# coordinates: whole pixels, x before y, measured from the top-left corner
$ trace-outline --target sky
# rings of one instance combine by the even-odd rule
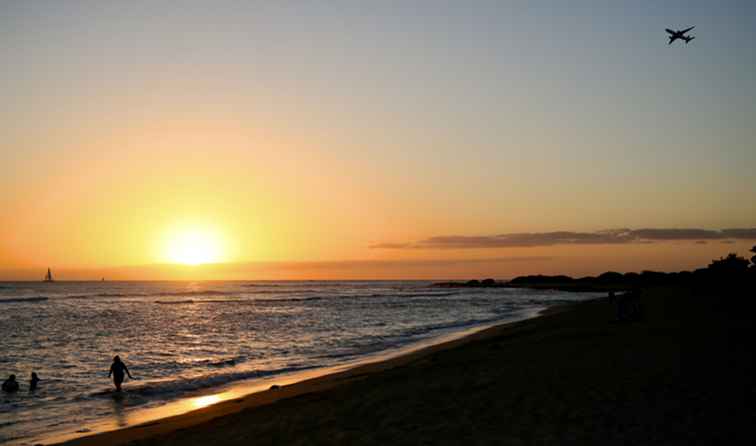
[[[72,1],[3,1],[0,8],[0,279],[38,279],[49,265],[63,278],[187,279],[430,278],[506,277],[535,273],[595,274],[603,271],[676,270],[694,268],[733,251],[744,255],[756,242],[756,137],[756,3],[745,1],[608,1],[249,2],[122,2]],[[668,45],[664,29],[694,26],[695,41]]]

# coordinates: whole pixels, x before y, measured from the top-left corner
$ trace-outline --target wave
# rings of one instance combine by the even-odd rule
[[[36,296],[34,297],[11,298],[7,299],[0,299],[0,304],[19,303],[43,302],[49,299],[47,296]]]
[[[157,304],[168,305],[193,304],[241,304],[252,305],[260,303],[275,303],[280,302],[284,303],[291,302],[314,301],[325,299],[323,297],[313,296],[314,297],[300,298],[265,299],[219,299],[197,300],[190,299],[180,300],[157,300],[153,302]]]
[[[321,296],[311,296],[307,297],[298,298],[294,297],[290,298],[270,299],[255,299],[250,302],[265,303],[275,303],[279,302],[283,303],[292,302],[300,302],[317,301],[327,299],[327,297]]]
[[[291,297],[273,298],[267,298],[257,299],[253,298],[237,299],[222,299],[194,300],[192,299],[167,301],[159,300],[154,302],[158,304],[220,304],[224,303],[247,304],[266,304],[285,303],[308,302],[318,301],[330,299],[336,300],[343,299],[373,299],[385,297],[392,298],[420,298],[447,297],[461,294],[457,292],[443,292],[441,293],[409,293],[405,294],[383,293],[324,296]]]
[[[279,290],[262,290],[254,291],[254,294],[258,295],[275,294],[291,294],[295,295],[299,294],[316,293],[321,293],[325,292],[322,290],[311,288],[306,288],[304,289],[296,289],[292,290],[290,289],[285,291]]]
[[[292,291],[270,290],[263,290],[257,291],[248,299],[225,299],[196,301],[189,299],[178,301],[155,301],[155,303],[166,304],[214,303],[287,302],[314,301],[326,299],[355,299],[388,297],[389,298],[401,298],[446,297],[461,294],[461,291],[426,292],[409,293],[405,292],[371,293],[367,294],[331,294],[324,296],[327,291],[314,289],[301,289]],[[108,292],[65,296],[58,299],[81,299],[109,297],[117,298],[122,297],[198,297],[221,296],[240,296],[240,292],[212,290],[198,290],[194,291],[169,291],[150,293],[142,293],[132,292],[128,293]],[[292,297],[254,299],[254,295],[271,295],[292,296]],[[316,296],[294,297],[303,294],[321,294]]]
[[[444,297],[457,295],[462,293],[453,291],[451,292],[441,292],[433,293],[435,292],[415,293],[398,293],[378,294],[374,294],[370,297],[399,297],[403,298],[406,297],[410,298],[421,297]]]
[[[238,293],[229,292],[214,290],[200,290],[196,291],[171,291],[151,293],[145,293],[131,292],[127,293],[109,292],[75,295],[70,295],[60,298],[63,299],[81,299],[103,297],[160,297],[183,296],[214,296],[233,295]]]
[[[247,358],[240,356],[236,357],[217,360],[210,359],[196,362],[192,365],[201,365],[214,368],[220,368],[232,366],[236,366],[237,362],[243,361]]]
[[[84,294],[78,295],[70,295],[59,298],[62,299],[85,299],[101,297],[145,297],[151,294],[139,293],[113,293],[105,292],[103,293]]]
[[[58,298],[62,300],[66,300],[70,299],[72,300],[79,299],[88,299],[100,297],[138,297],[144,295],[133,293],[96,293],[92,294],[69,295]]]
[[[385,297],[390,298],[402,298],[447,297],[462,294],[459,292],[443,292],[435,293],[432,292],[428,293],[382,293],[360,294],[339,295],[319,296],[295,297],[286,297],[275,299],[254,299],[254,302],[290,302],[313,301],[328,299],[338,300],[343,299],[373,299]],[[323,293],[322,291],[318,291],[319,293]]]
[[[484,318],[475,318],[466,320],[447,323],[442,323],[429,326],[424,332],[429,332],[438,330],[442,330],[462,328],[472,327],[478,325],[490,323],[502,320],[501,315],[496,315],[496,316]]]
[[[408,329],[399,334],[382,336],[371,339],[358,339],[353,342],[347,342],[333,351],[313,356],[312,359],[333,360],[346,360],[363,357],[373,354],[387,351],[447,333],[468,329],[479,326],[507,321],[517,317],[518,311],[506,311],[490,317],[474,318],[458,321],[437,323]]]
[[[132,381],[126,388],[126,395],[164,399],[168,399],[178,396],[182,396],[188,393],[249,379],[263,378],[288,373],[296,372],[315,368],[315,366],[301,366],[296,366],[270,370],[249,370],[198,376],[189,378],[185,377],[180,377],[170,380],[161,380],[143,383]],[[113,391],[110,389],[93,392],[88,396],[93,397],[99,397],[112,395]]]
[[[223,299],[201,300],[186,299],[182,300],[157,300],[153,303],[164,305],[170,305],[193,304],[222,304],[226,303],[247,304],[254,304],[257,300],[230,299]]]
[[[214,290],[199,290],[195,291],[182,291],[162,292],[149,294],[155,296],[215,296],[228,295],[239,294],[230,292]]]

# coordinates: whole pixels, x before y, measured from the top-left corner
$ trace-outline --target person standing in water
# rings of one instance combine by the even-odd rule
[[[29,391],[35,391],[37,388],[38,383],[40,380],[37,375],[36,372],[31,372],[31,376],[29,384]]]
[[[130,379],[134,379],[130,374],[125,364],[123,363],[118,355],[113,358],[113,362],[110,368],[109,377],[113,374],[113,381],[117,392],[121,392],[121,385],[124,380],[124,372]]]

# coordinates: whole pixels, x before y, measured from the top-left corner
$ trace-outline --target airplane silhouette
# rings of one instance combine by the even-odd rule
[[[679,39],[684,40],[686,44],[687,44],[696,37],[694,36],[685,36],[685,34],[695,28],[695,26],[682,30],[675,31],[668,28],[664,30],[669,34],[669,41],[668,45],[671,45],[674,41]]]

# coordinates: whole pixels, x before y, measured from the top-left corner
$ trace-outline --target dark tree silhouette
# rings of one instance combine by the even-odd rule
[[[707,269],[717,274],[726,275],[737,274],[746,272],[749,266],[749,262],[747,259],[738,256],[734,253],[730,253],[727,257],[721,258],[719,260],[715,260],[710,263]]]

